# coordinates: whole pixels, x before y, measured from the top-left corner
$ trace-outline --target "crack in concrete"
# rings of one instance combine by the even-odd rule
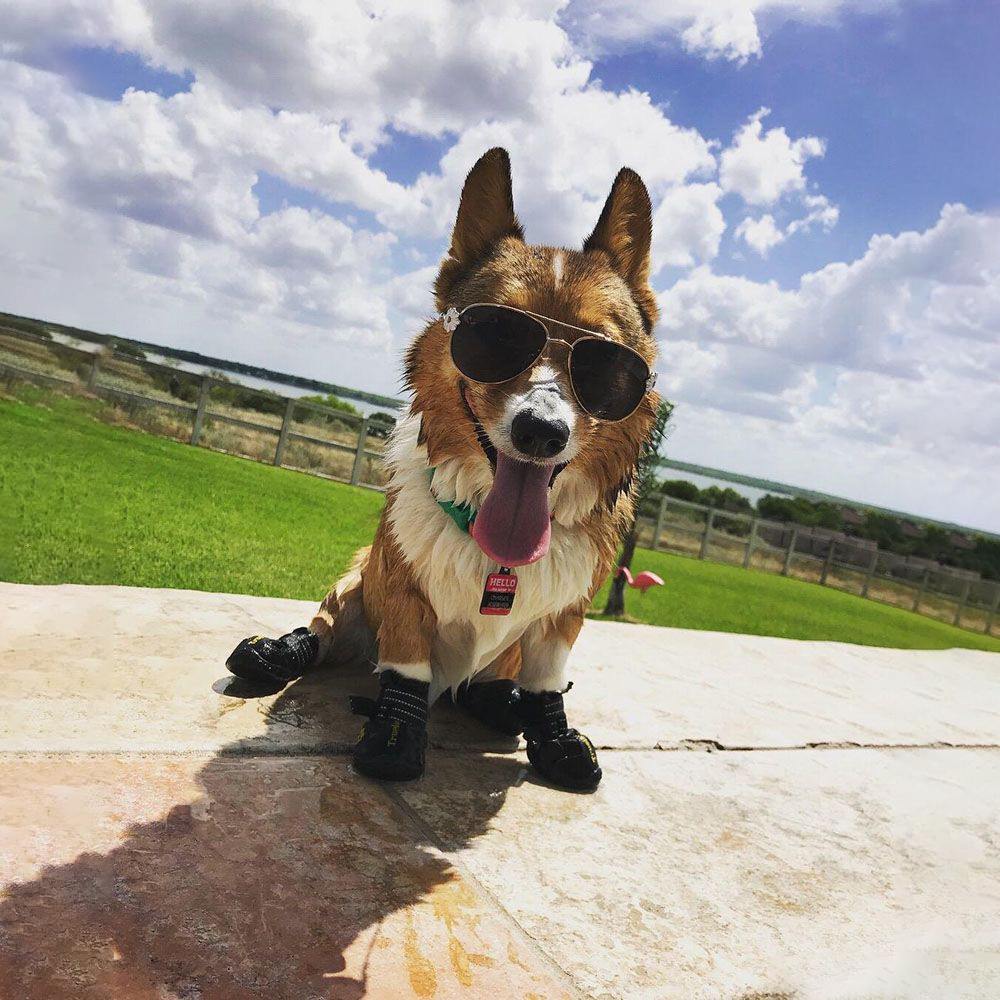
[[[726,744],[710,739],[697,739],[672,742],[658,742],[652,747],[634,748],[670,752],[684,751],[707,752],[766,752],[808,750],[915,750],[969,749],[982,750],[1000,749],[1000,743],[962,743],[947,741],[880,743],[869,743],[857,741],[812,741],[795,744],[756,744],[752,745]],[[611,751],[620,751],[634,749],[609,746],[599,747]]]
[[[277,757],[338,757],[351,755],[354,744],[335,742],[315,745],[276,744],[266,747],[248,740],[251,745],[188,747],[155,746],[139,748],[79,747],[54,749],[0,746],[0,757],[119,756],[162,756]],[[607,744],[594,744],[598,751],[613,753],[661,752],[739,753],[823,750],[1000,750],[1000,743],[961,743],[942,741],[918,743],[865,743],[853,741],[819,741],[794,744],[756,745],[724,744],[716,740],[700,739],[624,747]],[[442,753],[471,753],[504,755],[521,752],[525,748],[497,747],[430,742],[427,749]]]

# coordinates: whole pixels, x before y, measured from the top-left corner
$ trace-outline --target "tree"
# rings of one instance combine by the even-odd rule
[[[699,502],[699,497],[701,492],[695,484],[685,480],[667,480],[659,483],[659,492],[663,493],[674,498],[690,502]]]
[[[630,567],[636,545],[638,516],[644,499],[651,493],[657,484],[655,475],[657,459],[665,437],[666,428],[674,408],[672,403],[662,399],[659,405],[653,427],[640,455],[636,471],[637,477],[636,512],[631,525],[624,538],[621,554],[613,577],[604,613],[608,615],[624,615],[624,590],[626,583],[624,576],[619,570],[623,567]]]
[[[741,494],[730,487],[721,488],[716,485],[712,485],[700,491],[697,499],[698,503],[718,509],[735,513],[746,512],[751,512],[753,508],[752,504]]]

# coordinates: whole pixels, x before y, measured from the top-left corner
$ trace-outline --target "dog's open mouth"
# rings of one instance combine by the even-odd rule
[[[548,551],[551,538],[551,515],[549,507],[549,488],[564,465],[552,467],[516,460],[496,449],[466,398],[465,389],[461,386],[461,396],[464,407],[494,473],[493,484],[469,531],[485,554],[503,566],[512,567],[530,564],[542,558]]]

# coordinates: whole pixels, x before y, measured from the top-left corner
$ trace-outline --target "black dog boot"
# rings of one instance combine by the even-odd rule
[[[255,636],[242,640],[226,661],[226,666],[234,675],[248,680],[271,684],[283,685],[303,675],[314,665],[319,649],[319,638],[304,626],[277,639]]]
[[[353,761],[355,769],[370,777],[388,780],[413,780],[424,773],[429,689],[429,683],[406,678],[395,671],[386,670],[379,674],[382,686],[377,700],[354,696],[350,698],[352,712],[370,717],[363,725],[354,748]]]
[[[602,773],[593,744],[587,737],[568,727],[564,708],[562,692],[531,692],[521,689],[519,702],[521,715],[525,725],[524,734],[527,741],[527,754],[530,762],[540,775],[553,784],[573,791],[593,791],[601,781]]]
[[[520,735],[524,727],[520,711],[520,691],[512,680],[500,680],[462,684],[453,695],[454,702],[458,707],[484,725],[496,732],[511,736]]]

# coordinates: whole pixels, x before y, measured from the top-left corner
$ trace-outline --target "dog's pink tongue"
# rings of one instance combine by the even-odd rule
[[[493,486],[472,524],[471,533],[480,547],[490,558],[507,567],[524,565],[537,561],[548,552],[551,531],[548,492],[552,469],[530,463],[518,462],[498,452]]]

